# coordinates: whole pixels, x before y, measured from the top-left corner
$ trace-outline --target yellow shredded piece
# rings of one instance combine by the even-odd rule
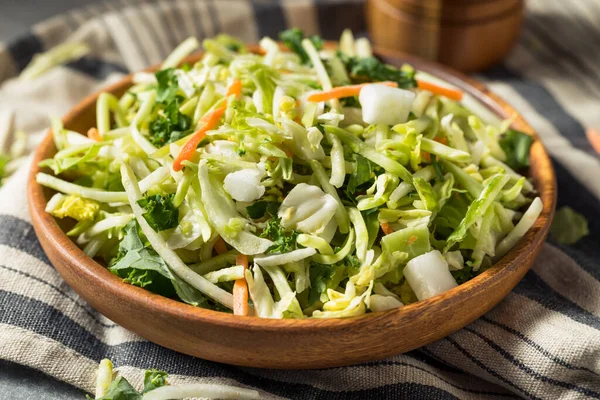
[[[93,200],[85,199],[75,195],[68,195],[59,207],[51,212],[52,215],[58,218],[70,217],[79,221],[86,220],[93,220],[97,214],[100,208],[99,204]]]

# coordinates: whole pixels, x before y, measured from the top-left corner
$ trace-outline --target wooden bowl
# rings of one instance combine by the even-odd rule
[[[48,257],[65,280],[84,300],[107,317],[148,340],[177,351],[202,358],[235,365],[270,368],[319,368],[346,365],[382,358],[411,350],[438,340],[460,329],[491,309],[523,278],[540,250],[549,230],[556,199],[556,184],[551,162],[541,142],[523,118],[517,117],[514,123],[515,128],[531,133],[535,138],[531,151],[531,178],[544,203],[542,213],[532,228],[500,262],[474,279],[438,296],[394,310],[345,319],[327,319],[281,320],[239,316],[198,308],[157,295],[125,283],[83,252],[61,229],[55,219],[43,210],[52,192],[36,183],[35,176],[40,170],[38,163],[56,153],[50,131],[35,153],[28,183],[29,208],[36,233]],[[505,118],[516,113],[514,109],[489,91],[484,85],[438,65],[409,56],[380,50],[377,55],[387,62],[399,66],[406,62],[456,85],[479,100],[500,117]],[[86,98],[62,119],[66,128],[82,132],[95,125],[95,103],[99,92]],[[133,82],[129,76],[105,90],[120,96]],[[200,56],[194,56],[186,61],[195,62]]]
[[[464,72],[473,72],[483,70],[502,60],[511,49],[518,38],[524,15],[524,0],[367,0],[367,23],[369,32],[375,44],[380,47],[406,52],[436,61]]]

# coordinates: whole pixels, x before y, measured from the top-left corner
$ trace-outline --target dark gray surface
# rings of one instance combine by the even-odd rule
[[[98,3],[98,0],[0,0],[0,41],[10,41],[27,32],[32,25],[43,20],[71,9],[89,4]]]
[[[57,381],[37,371],[4,361],[0,361],[0,399],[23,400],[81,400],[85,399],[85,393],[65,383]]]

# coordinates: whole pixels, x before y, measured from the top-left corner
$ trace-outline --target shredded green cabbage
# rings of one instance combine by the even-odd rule
[[[432,292],[443,275],[443,288],[450,288],[476,276],[509,251],[535,222],[543,207],[530,181],[519,173],[529,165],[528,151],[533,138],[490,119],[473,100],[458,102],[416,87],[414,68],[388,66],[372,56],[369,42],[344,31],[337,51],[323,48],[319,37],[305,38],[299,29],[284,32],[281,37],[291,51],[283,51],[272,38],[259,41],[264,55],[249,53],[243,44],[227,35],[203,41],[204,55],[196,64],[178,67],[200,44],[192,37],[173,51],[156,74],[137,74],[132,87],[120,98],[106,92],[97,97],[96,127],[102,139],[97,142],[64,128],[58,119],[51,121],[57,154],[39,165],[46,169],[37,175],[37,182],[58,192],[49,200],[46,211],[58,218],[71,218],[77,224],[68,232],[88,255],[104,258],[109,269],[127,282],[192,305],[227,312],[233,305],[233,280],[247,280],[254,315],[266,318],[339,318],[398,308]],[[385,87],[390,100],[364,95],[313,101],[316,93],[342,86],[384,81],[393,81],[399,88]],[[223,117],[207,130],[196,148],[187,149],[180,172],[171,168],[191,135],[204,126],[206,113],[224,108]],[[574,228],[553,230],[553,237],[562,242],[572,242],[587,232],[579,217],[563,211],[556,215]],[[408,117],[386,119],[386,108],[402,97]],[[248,256],[251,267],[245,271],[235,260],[241,254]],[[436,268],[417,270],[425,260],[435,260]],[[375,109],[378,125],[364,122]],[[241,93],[225,97],[230,88],[241,86]],[[445,273],[431,277],[436,269]]]

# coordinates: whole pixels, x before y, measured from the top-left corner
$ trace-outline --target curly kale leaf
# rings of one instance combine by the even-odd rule
[[[275,243],[267,250],[267,254],[284,253],[294,250],[296,245],[296,240],[299,234],[296,230],[286,231],[281,224],[277,216],[272,216],[272,218],[268,221],[266,226],[261,235],[261,237],[271,239]]]
[[[164,196],[158,195],[148,196],[143,198],[138,201],[138,204],[145,210],[144,217],[150,226],[156,231],[161,231],[174,228],[178,225],[179,209],[173,204],[174,194]]]
[[[369,82],[388,81],[392,81],[397,83],[398,87],[406,89],[416,87],[415,72],[413,69],[400,69],[382,62],[378,59],[374,57],[366,57],[362,58],[349,56],[339,51],[338,56],[344,64],[348,73],[353,80],[360,82],[365,81]]]
[[[306,52],[302,46],[302,40],[304,39],[304,35],[303,31],[297,28],[293,28],[287,30],[280,33],[279,36],[283,44],[299,56],[302,63],[306,65],[309,61],[309,57]],[[320,37],[316,35],[312,35],[309,39],[317,50],[322,49],[324,44],[324,40]]]

